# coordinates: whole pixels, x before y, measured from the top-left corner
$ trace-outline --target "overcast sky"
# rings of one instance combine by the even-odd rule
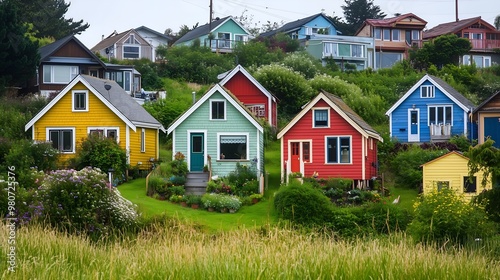
[[[121,32],[143,25],[162,33],[169,27],[176,33],[183,24],[192,27],[197,23],[201,25],[207,23],[209,18],[209,0],[70,0],[71,4],[65,17],[72,18],[76,21],[81,19],[90,24],[89,28],[77,37],[90,49],[98,43],[103,35],[107,36],[115,30]],[[344,16],[341,6],[345,4],[345,0],[213,0],[213,7],[214,17],[224,17],[230,15],[234,17],[240,16],[244,11],[247,16],[253,16],[253,24],[259,27],[268,21],[281,23],[285,23],[322,12],[328,15]],[[384,13],[391,17],[396,13],[413,13],[427,21],[427,30],[441,23],[455,21],[455,0],[375,0],[374,4],[379,6]],[[500,0],[459,0],[459,18],[462,19],[480,16],[492,25],[495,17],[500,14]]]

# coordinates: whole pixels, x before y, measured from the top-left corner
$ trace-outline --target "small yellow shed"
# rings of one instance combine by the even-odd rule
[[[465,198],[469,200],[480,193],[485,189],[491,189],[492,187],[490,179],[484,189],[481,185],[481,183],[483,172],[478,172],[469,181],[468,166],[469,159],[459,152],[453,151],[426,163],[421,166],[423,169],[423,193],[424,195],[436,189],[449,188],[456,190],[459,194],[463,194]]]

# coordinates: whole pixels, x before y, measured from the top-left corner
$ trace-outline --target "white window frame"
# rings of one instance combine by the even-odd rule
[[[117,143],[119,143],[120,137],[120,128],[118,127],[87,127],[87,134],[88,136],[91,132],[92,131],[103,131],[103,133],[106,138],[109,138],[108,132],[112,130],[116,130],[116,137],[115,139]]]
[[[142,128],[141,131],[141,139],[140,137],[141,143],[140,142],[141,147],[141,151],[142,153],[146,152],[146,133],[144,128]]]
[[[68,65],[44,65],[43,68],[43,72],[42,79],[44,84],[67,84],[76,77],[79,73],[79,68],[78,66]],[[63,68],[68,68],[68,74],[67,78],[63,81],[56,81],[55,78],[55,73],[56,69],[61,69]],[[49,79],[46,79],[46,73],[50,73]]]
[[[266,116],[265,104],[245,104],[245,105],[249,111],[253,113],[256,117],[263,118],[267,117]]]
[[[418,40],[416,41],[420,40],[420,30],[412,30],[411,33],[412,42],[414,40]]]
[[[435,86],[433,85],[422,85],[420,88],[420,97],[423,98],[434,98],[435,96]],[[424,96],[424,90],[426,94]]]
[[[88,112],[89,110],[89,91],[87,90],[72,90],[72,112]],[[81,94],[81,93],[85,94],[85,108],[83,109],[77,109],[75,106],[75,102],[76,100],[75,95],[77,94]]]
[[[243,132],[220,132],[222,133],[217,133],[217,160],[228,161],[249,161],[250,155],[250,140],[249,133]],[[220,140],[222,136],[245,136],[246,138],[246,154],[245,159],[229,159],[221,158],[221,146]]]
[[[67,150],[69,151],[60,150],[58,147],[57,150],[59,150],[59,153],[66,154],[74,154],[75,152],[76,141],[75,128],[73,127],[46,127],[46,141],[51,142],[50,137],[50,132],[53,131],[57,131],[61,132],[62,131],[66,131],[70,130],[72,133],[71,132],[72,138],[72,147],[71,151]]]
[[[123,59],[140,59],[141,57],[141,46],[139,45],[124,44],[122,47],[122,55]],[[130,48],[128,47],[132,48],[136,48],[138,49],[137,53],[137,57],[126,57],[126,54],[135,54],[136,52],[125,51],[125,48]]]
[[[218,121],[224,121],[226,120],[227,112],[226,100],[224,99],[209,99],[209,105],[210,103],[209,110],[209,120]],[[220,119],[214,118],[213,117],[212,107],[214,102],[223,102],[223,106],[224,114],[223,118]]]
[[[248,35],[246,34],[234,34],[234,41],[237,42],[247,42],[248,40]],[[241,41],[240,39],[241,37]]]
[[[312,127],[315,128],[330,128],[330,108],[326,107],[316,107],[318,108],[313,108],[312,113]],[[316,111],[324,111],[326,110],[327,112],[327,125],[325,126],[317,126],[316,124],[316,120],[315,115],[316,117]]]
[[[338,57],[338,43],[330,42],[324,42],[323,45],[323,57]]]
[[[350,135],[326,135],[324,139],[324,144],[325,164],[352,164],[353,151],[352,136]],[[337,142],[337,148],[336,152],[337,162],[329,162],[328,159],[328,139],[330,139],[331,138],[336,138]],[[342,161],[341,156],[342,156],[341,151],[342,150],[341,143],[341,139],[345,139],[346,138],[350,139],[349,140],[349,161],[347,162],[340,162]]]
[[[392,33],[390,29],[386,28],[383,28],[382,31],[382,40],[385,41],[390,41],[391,39],[391,33]],[[389,32],[387,38],[386,38],[385,34],[386,36],[385,32],[387,31]]]
[[[427,109],[427,116],[428,114],[427,122],[429,127],[432,124],[437,125],[441,124],[445,125],[446,124],[451,124],[449,125],[453,126],[453,105],[429,105]],[[443,123],[439,123],[437,122],[438,118],[438,108],[443,108]],[[446,108],[451,108],[451,120],[448,121],[450,122],[446,122]],[[435,117],[435,122],[433,123],[431,123],[431,108],[435,108],[435,113],[434,111]]]

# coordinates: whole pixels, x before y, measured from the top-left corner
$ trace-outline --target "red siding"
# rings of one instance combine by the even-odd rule
[[[318,172],[320,178],[338,177],[349,178],[356,180],[363,180],[362,167],[362,157],[366,155],[365,172],[365,179],[370,179],[375,170],[372,166],[372,162],[376,162],[376,140],[374,140],[373,150],[370,150],[369,141],[367,148],[367,154],[363,155],[362,145],[364,144],[362,135],[332,108],[329,110],[330,128],[312,128],[312,117],[313,111],[311,110],[304,115],[283,137],[283,153],[284,161],[288,161],[288,154],[289,142],[295,140],[312,140],[312,162],[304,163],[304,176],[308,177],[312,176],[313,172]],[[325,136],[351,136],[351,163],[347,164],[325,164]],[[321,100],[313,107],[330,107],[327,103]]]
[[[268,117],[269,113],[268,103],[269,101],[267,96],[253,83],[243,74],[241,72],[237,72],[231,79],[227,81],[224,87],[231,91],[242,103],[246,105],[257,104],[264,104],[265,108],[265,119],[269,121]],[[273,108],[271,109],[273,114],[273,122],[271,125],[275,127],[276,125],[276,120],[275,113],[276,105],[274,101]]]

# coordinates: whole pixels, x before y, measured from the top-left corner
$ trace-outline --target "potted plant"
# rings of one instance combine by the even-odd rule
[[[182,205],[180,206],[187,207],[187,198],[185,195],[183,196],[179,199],[179,203]]]
[[[242,204],[242,203],[238,197],[236,196],[226,196],[225,205],[227,209],[228,209],[230,213],[234,213],[238,210],[239,210]]]
[[[217,199],[216,194],[212,193],[205,193],[201,198],[201,203],[205,209],[206,209],[210,212],[211,212],[215,211]]]
[[[198,209],[201,202],[201,196],[197,195],[190,195],[187,200],[187,204],[191,206],[191,208],[196,209]]]
[[[252,204],[255,204],[259,202],[263,197],[263,195],[259,193],[255,193],[249,196],[252,202]]]

